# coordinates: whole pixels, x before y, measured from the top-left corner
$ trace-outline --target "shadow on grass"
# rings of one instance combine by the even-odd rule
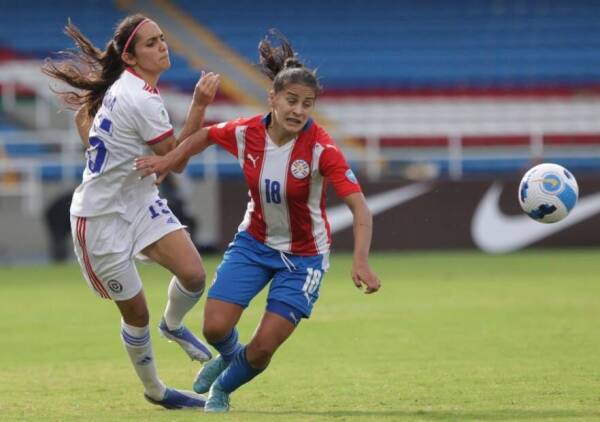
[[[346,411],[342,410],[330,411],[268,411],[262,412],[237,410],[233,409],[233,413],[240,414],[271,416],[323,417],[340,418],[354,418],[358,419],[373,418],[377,419],[398,418],[424,418],[428,420],[486,420],[490,421],[501,420],[506,420],[555,419],[590,418],[600,421],[600,411],[594,410],[564,410],[558,409],[546,410],[503,409],[484,411],[436,411],[418,410],[414,411],[404,410],[358,411]]]

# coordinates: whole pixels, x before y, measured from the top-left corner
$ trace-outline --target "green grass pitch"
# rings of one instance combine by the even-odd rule
[[[349,278],[350,258],[346,255],[334,255],[311,321],[304,321],[276,355],[268,371],[232,395],[232,411],[226,415],[203,415],[190,411],[168,411],[147,404],[119,338],[119,316],[113,303],[95,298],[74,265],[42,267],[0,267],[0,420],[154,420],[177,421],[207,419],[228,421],[399,420],[600,420],[600,259],[598,250],[556,250],[492,256],[474,252],[374,254],[371,263],[384,284],[379,294],[368,296],[357,291]],[[199,364],[189,361],[177,346],[159,337],[156,327],[165,304],[169,275],[157,266],[140,265],[151,310],[152,335],[160,375],[168,385],[189,389]],[[248,341],[264,309],[264,294],[247,310],[239,326],[242,341]],[[188,326],[199,333],[203,300],[187,319]],[[208,258],[206,264],[210,278],[219,259]]]

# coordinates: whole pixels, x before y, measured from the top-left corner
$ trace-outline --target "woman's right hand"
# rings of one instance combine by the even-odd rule
[[[209,105],[214,99],[218,88],[220,83],[220,75],[212,72],[206,73],[203,71],[200,79],[196,85],[194,90],[193,97],[193,103],[198,106],[205,107]]]
[[[134,170],[140,174],[140,178],[146,177],[154,173],[157,177],[155,184],[159,184],[163,181],[170,171],[174,168],[175,164],[168,154],[164,156],[151,155],[153,156],[144,156],[136,158],[134,164]]]

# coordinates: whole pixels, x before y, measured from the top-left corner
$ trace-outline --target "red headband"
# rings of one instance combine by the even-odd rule
[[[135,35],[142,26],[146,23],[150,21],[150,19],[146,18],[145,18],[138,24],[132,32],[127,40],[123,49],[123,53],[127,52],[127,50],[129,46]]]

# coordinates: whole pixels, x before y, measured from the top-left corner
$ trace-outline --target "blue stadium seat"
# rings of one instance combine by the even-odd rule
[[[478,0],[458,0],[451,2],[397,0],[372,0],[367,3],[360,0],[305,0],[300,8],[296,2],[281,0],[261,0],[253,2],[236,2],[225,7],[219,0],[175,0],[176,4],[250,61],[257,62],[257,42],[273,27],[277,27],[288,36],[309,66],[316,67],[327,88],[381,87],[404,88],[409,87],[496,86],[579,85],[600,83],[600,25],[595,21],[600,12],[600,2],[576,2],[564,0],[507,0],[499,2],[482,2]],[[104,0],[89,0],[84,9],[74,0],[12,2],[0,15],[0,45],[34,57],[42,57],[69,46],[69,40],[60,32],[69,17],[100,47],[109,39],[112,25],[125,14]],[[181,56],[173,54],[173,67],[160,81],[191,89],[198,75]]]
[[[316,67],[328,88],[344,88],[378,86],[402,87],[409,86],[482,86],[575,85],[596,84],[600,82],[600,28],[595,18],[600,13],[600,3],[559,0],[511,0],[499,2],[482,2],[475,0],[459,0],[447,3],[430,0],[417,2],[406,0],[395,1],[373,0],[369,2],[333,0],[325,2],[318,0],[305,0],[300,7],[288,7],[280,0],[266,0],[242,3],[224,10],[220,1],[210,0],[199,3],[192,0],[179,0],[175,2],[250,61],[257,62],[256,45],[270,27],[276,27],[285,33],[310,66]]]
[[[84,8],[79,2],[71,0],[57,0],[49,2],[42,0],[31,0],[24,2],[11,2],[9,6],[4,4],[0,19],[0,47],[7,47],[27,56],[38,58],[44,58],[55,52],[75,47],[70,40],[62,31],[69,17],[98,48],[103,48],[110,38],[115,24],[120,19],[125,16],[124,12],[116,9],[115,5],[104,0],[86,0]],[[195,83],[198,74],[189,66],[184,58],[171,51],[172,61],[172,69],[164,75],[160,82],[174,85]],[[22,24],[27,21],[27,25]]]

